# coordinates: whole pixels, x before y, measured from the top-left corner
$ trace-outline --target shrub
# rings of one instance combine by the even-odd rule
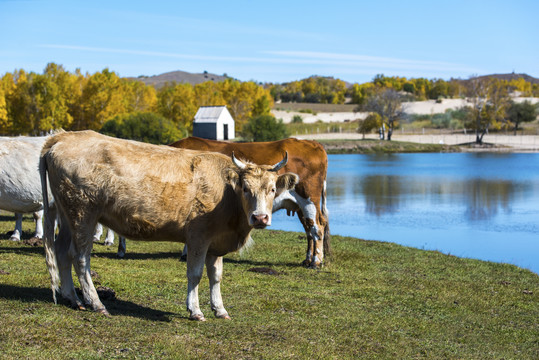
[[[173,122],[160,115],[149,112],[144,113],[136,113],[119,115],[107,121],[99,131],[103,134],[120,138],[134,140],[156,144],[168,144],[186,136],[186,130],[182,128],[178,128]]]
[[[299,123],[303,123],[303,118],[299,115],[294,115],[291,121],[291,122],[296,124]]]
[[[273,141],[285,138],[289,136],[288,131],[281,119],[278,120],[274,117],[270,115],[260,115],[260,116],[252,118],[242,127],[242,134],[245,139],[249,141],[254,141],[258,142],[263,141]]]

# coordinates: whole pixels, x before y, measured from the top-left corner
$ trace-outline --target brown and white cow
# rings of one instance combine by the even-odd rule
[[[230,318],[222,303],[220,288],[223,261],[221,256],[239,249],[248,242],[252,228],[263,228],[271,224],[273,200],[282,192],[293,188],[298,180],[297,174],[287,173],[278,175],[277,171],[286,164],[286,157],[273,166],[259,166],[220,154],[153,145],[108,137],[91,131],[57,134],[45,143],[40,160],[40,170],[44,192],[46,192],[47,174],[60,219],[60,229],[56,242],[50,221],[45,222],[45,252],[55,300],[57,290],[76,307],[85,308],[75,293],[71,271],[72,264],[78,276],[85,302],[98,312],[108,314],[97,294],[90,275],[90,256],[95,225],[99,222],[111,228],[119,234],[131,239],[173,241],[183,242],[189,246],[187,265],[188,288],[186,305],[192,320],[205,320],[198,301],[198,286],[205,262],[210,285],[210,304],[217,318]],[[45,206],[45,216],[48,220],[52,208]]]
[[[274,200],[273,212],[285,208],[288,213],[296,211],[305,230],[308,242],[304,265],[315,268],[321,266],[325,254],[330,255],[330,238],[326,197],[327,155],[322,145],[314,141],[291,138],[270,142],[254,142],[238,143],[210,140],[194,137],[189,137],[170,144],[174,147],[218,152],[229,156],[233,153],[242,158],[257,164],[269,164],[277,162],[286,151],[289,157],[288,164],[280,171],[296,173],[299,177],[299,182],[293,190],[283,192]]]

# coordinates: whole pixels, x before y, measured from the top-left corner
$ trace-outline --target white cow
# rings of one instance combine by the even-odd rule
[[[15,213],[15,228],[10,238],[14,241],[20,241],[22,230],[22,221],[24,213],[33,213],[36,227],[34,237],[41,239],[43,235],[43,206],[41,182],[38,168],[41,149],[49,136],[31,137],[19,136],[21,137],[0,137],[0,209]],[[114,233],[107,232],[105,245],[112,245],[114,240]],[[100,224],[96,230],[95,238],[99,239],[102,233]],[[51,195],[48,202],[53,203]]]
[[[11,240],[19,241],[22,233],[22,213],[33,213],[36,224],[35,237],[42,238],[43,234],[42,216],[43,212],[43,206],[41,185],[38,168],[40,152],[45,141],[48,137],[0,137],[0,209],[9,211],[15,213],[16,222],[15,229],[11,237]]]

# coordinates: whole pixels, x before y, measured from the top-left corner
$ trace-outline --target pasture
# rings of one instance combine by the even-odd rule
[[[222,288],[223,300],[233,320],[214,319],[209,306],[208,282],[205,274],[200,284],[201,309],[207,314],[207,322],[189,321],[185,307],[186,265],[178,260],[182,245],[177,243],[128,241],[128,252],[124,260],[115,259],[116,248],[95,244],[91,261],[95,284],[103,287],[105,296],[115,292],[115,297],[101,298],[113,317],[108,317],[89,311],[74,311],[63,301],[53,304],[42,247],[9,241],[5,232],[12,229],[13,219],[10,213],[0,212],[0,357],[4,359],[37,358],[64,359],[133,358],[144,359],[287,359],[428,358],[504,358],[539,359],[539,276],[511,265],[482,262],[386,243],[334,236],[332,263],[318,271],[299,266],[304,257],[305,234],[257,229],[253,234],[255,245],[242,255],[236,253],[225,256]],[[24,216],[23,239],[31,238],[33,227],[30,216]]]

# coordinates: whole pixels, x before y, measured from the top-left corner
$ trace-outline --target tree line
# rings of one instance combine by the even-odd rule
[[[41,74],[19,70],[4,74],[0,79],[0,135],[37,135],[47,133],[54,129],[77,130],[90,129],[100,131],[108,121],[113,122],[105,127],[110,131],[118,130],[118,125],[137,126],[141,123],[166,129],[175,136],[192,132],[192,122],[199,106],[226,105],[235,120],[236,130],[240,131],[249,119],[262,115],[268,115],[273,105],[273,98],[268,90],[253,82],[242,82],[232,79],[217,83],[210,81],[195,85],[187,84],[168,84],[158,90],[139,81],[124,79],[114,72],[107,69],[91,74],[82,74],[79,69],[72,73],[65,70],[61,64],[49,63]],[[140,118],[140,121],[132,121],[133,117]],[[141,129],[130,129],[135,133]]]
[[[487,131],[512,128],[516,131],[521,123],[535,119],[536,109],[530,104],[519,105],[512,103],[510,94],[517,91],[523,96],[539,96],[539,85],[530,83],[521,78],[509,80],[475,77],[468,80],[452,79],[448,81],[435,79],[375,76],[371,82],[348,86],[344,81],[330,77],[313,76],[306,79],[283,84],[257,84],[253,82],[242,82],[229,78],[220,82],[208,81],[197,85],[169,83],[158,89],[139,81],[122,78],[108,69],[92,74],[82,74],[79,69],[73,73],[66,71],[61,64],[49,63],[41,74],[19,70],[4,74],[0,79],[0,135],[40,135],[57,129],[74,130],[92,129],[116,136],[158,143],[171,142],[192,132],[192,123],[199,106],[226,105],[235,120],[236,131],[247,140],[269,140],[286,135],[286,128],[269,114],[275,101],[343,104],[347,101],[357,104],[356,111],[368,111],[372,114],[358,128],[363,133],[387,127],[388,139],[404,116],[401,105],[402,101],[451,98],[467,98],[471,104],[462,111],[466,128],[475,129],[479,143]]]
[[[384,90],[390,89],[400,93],[407,101],[438,100],[445,98],[455,98],[466,97],[473,87],[474,80],[485,81],[495,81],[509,93],[517,91],[526,97],[539,97],[539,84],[534,84],[522,78],[507,80],[494,78],[488,79],[474,77],[466,80],[456,79],[445,80],[441,79],[412,78],[400,77],[390,77],[379,74],[374,77],[372,81],[361,84],[355,83],[348,87],[344,81],[328,77],[313,76],[306,79],[283,84],[271,84],[267,86],[275,101],[339,104],[347,102],[360,105],[365,104],[371,97]]]
[[[469,80],[461,95],[467,99],[467,105],[457,110],[447,110],[437,126],[449,126],[452,122],[453,118],[465,128],[475,131],[477,143],[482,143],[484,135],[489,131],[512,130],[516,133],[522,123],[534,121],[537,115],[537,106],[528,101],[520,102],[514,102],[509,91],[514,91],[507,81],[494,78],[476,78]],[[391,140],[392,133],[402,120],[406,120],[407,116],[403,110],[402,103],[406,96],[391,87],[384,87],[380,86],[367,96],[365,100],[356,107],[356,111],[363,111],[372,113],[359,124],[358,131],[364,134],[376,129],[380,129],[382,140],[387,127],[387,139]]]

